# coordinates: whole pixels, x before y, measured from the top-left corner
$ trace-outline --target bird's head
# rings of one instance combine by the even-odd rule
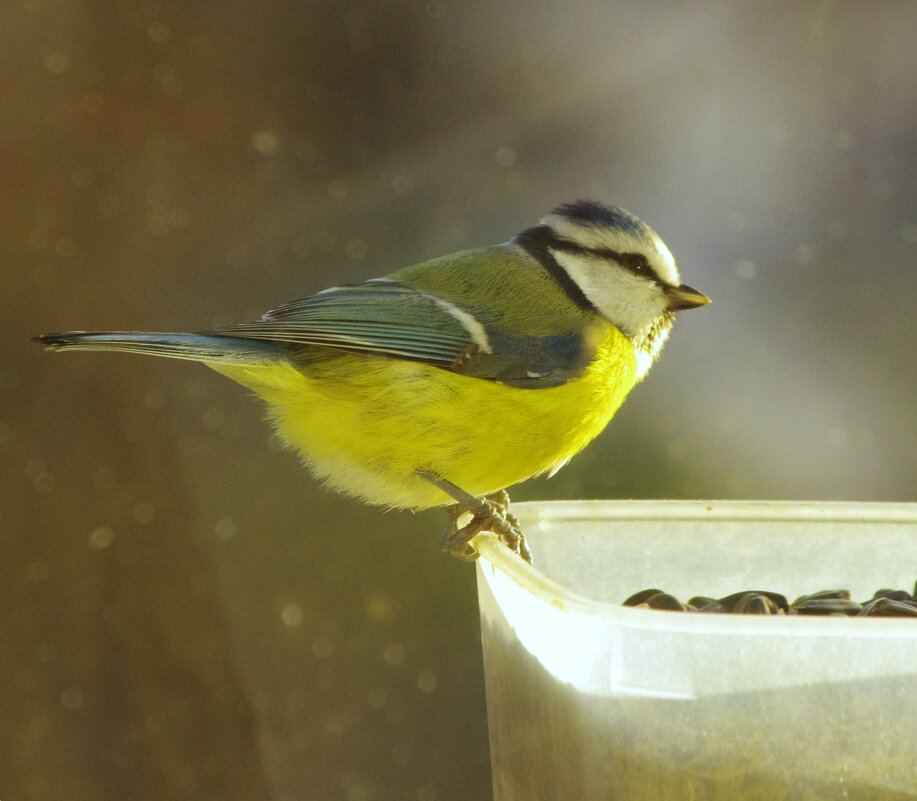
[[[652,229],[633,215],[619,207],[581,200],[560,206],[517,237],[516,242],[548,267],[568,293],[582,306],[591,308],[614,325],[633,341],[638,353],[638,371],[642,377],[665,341],[676,311],[703,306],[711,301],[708,297],[682,282],[674,259],[669,249]]]

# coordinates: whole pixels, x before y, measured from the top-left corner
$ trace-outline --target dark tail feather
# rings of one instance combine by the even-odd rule
[[[256,340],[210,334],[131,332],[73,332],[44,334],[33,338],[51,350],[99,350],[127,352],[198,361],[245,364],[263,364],[284,361],[284,353],[274,344]]]

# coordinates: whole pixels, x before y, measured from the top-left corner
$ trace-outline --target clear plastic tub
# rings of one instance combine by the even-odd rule
[[[534,553],[536,568],[526,565],[489,535],[479,535],[478,581],[495,795],[496,801],[743,801],[818,800],[893,801],[917,798],[917,619],[690,614],[621,607],[620,602],[637,590],[656,586],[684,600],[694,595],[720,596],[746,589],[775,590],[792,598],[822,589],[847,588],[860,601],[881,587],[912,589],[917,578],[917,504],[738,502],[568,502],[514,505]]]

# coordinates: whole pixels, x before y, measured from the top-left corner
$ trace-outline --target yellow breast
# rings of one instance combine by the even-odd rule
[[[477,497],[502,489],[533,476],[559,468],[603,430],[636,381],[637,373],[633,344],[616,329],[608,325],[596,356],[580,378],[551,389],[523,389],[465,376],[418,363],[329,351],[300,367],[281,365],[251,367],[221,364],[209,366],[257,392],[266,402],[281,439],[297,450],[314,474],[335,489],[371,503],[394,507],[423,508],[451,503],[451,498],[413,473],[419,467],[430,469]]]

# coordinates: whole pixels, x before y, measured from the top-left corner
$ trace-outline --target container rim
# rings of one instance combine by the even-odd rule
[[[549,520],[583,520],[606,519],[624,520],[641,519],[671,520],[675,519],[690,520],[704,519],[727,520],[775,520],[784,521],[829,520],[880,523],[917,522],[917,503],[832,501],[724,500],[565,500],[561,501],[531,501],[512,504],[513,511]]]
[[[590,599],[569,590],[514,554],[492,533],[482,532],[472,542],[479,555],[478,568],[487,580],[487,572],[501,574],[537,600],[565,611],[608,620],[621,627],[724,635],[751,632],[764,636],[790,636],[804,633],[808,636],[844,637],[848,636],[917,639],[917,621],[901,618],[848,618],[813,616],[699,614],[634,608]],[[917,503],[760,501],[693,501],[667,500],[657,501],[599,500],[595,501],[543,501],[514,504],[512,508],[525,526],[526,521],[629,520],[645,519],[662,520],[771,520],[776,521],[827,520],[879,523],[917,523]]]

